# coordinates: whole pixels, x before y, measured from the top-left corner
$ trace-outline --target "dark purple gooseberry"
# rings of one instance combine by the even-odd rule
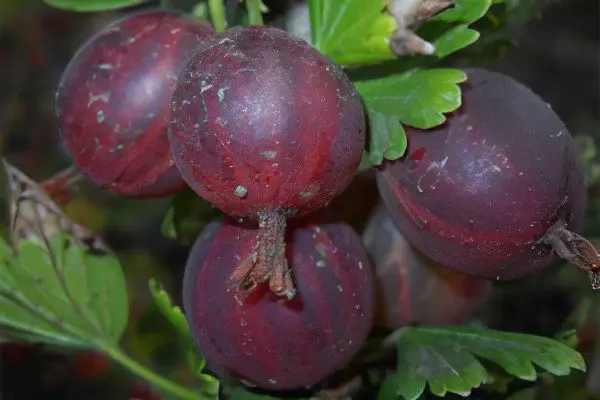
[[[364,343],[371,329],[374,303],[373,273],[359,236],[347,224],[297,220],[291,223],[286,237],[287,257],[296,284],[297,294],[291,299],[274,295],[264,283],[248,294],[231,277],[255,250],[259,234],[258,229],[227,222],[216,221],[207,226],[196,242],[189,256],[185,272],[183,301],[185,313],[196,341],[210,369],[222,376],[243,380],[247,383],[269,389],[291,389],[312,386],[346,365]]]
[[[384,163],[377,173],[378,186],[383,199],[399,229],[409,242],[428,257],[459,272],[497,280],[513,279],[535,272],[552,264],[557,254],[590,270],[593,266],[582,252],[590,243],[570,231],[581,227],[586,206],[586,189],[571,136],[563,123],[549,105],[524,85],[507,76],[482,69],[467,69],[468,81],[462,85],[463,104],[442,126],[427,130],[408,128],[408,151],[402,159]]]
[[[132,14],[107,26],[81,47],[69,64],[62,77],[56,97],[56,111],[60,133],[77,166],[97,185],[124,196],[143,198],[166,196],[179,190],[184,184],[172,160],[166,133],[171,99],[178,74],[185,64],[189,52],[214,33],[211,26],[193,20],[176,11],[157,10]]]
[[[230,216],[258,222],[262,231],[258,247],[271,249],[262,253],[248,272],[248,278],[256,284],[269,279],[273,292],[290,296],[294,288],[282,278],[286,272],[282,234],[285,230],[286,217],[306,215],[327,204],[345,189],[352,179],[360,162],[365,133],[364,109],[357,91],[341,68],[306,43],[279,29],[261,26],[234,28],[216,35],[194,54],[181,76],[173,97],[169,136],[174,160],[184,179],[198,194]]]
[[[375,324],[392,329],[415,325],[444,325],[461,324],[468,321],[491,294],[492,285],[490,281],[458,273],[428,259],[411,246],[399,231],[385,206],[380,203],[371,215],[362,237],[376,273],[376,303]]]

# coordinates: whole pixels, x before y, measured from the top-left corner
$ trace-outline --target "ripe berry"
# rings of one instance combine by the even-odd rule
[[[284,278],[286,271],[282,234],[287,216],[305,215],[327,204],[344,190],[353,177],[360,162],[365,133],[364,110],[357,91],[343,71],[305,42],[279,29],[261,26],[233,28],[215,36],[194,55],[181,76],[173,97],[169,137],[175,162],[186,182],[201,196],[230,216],[258,221],[263,230],[259,243],[259,256],[247,277],[256,284],[269,279],[273,292],[291,296],[294,286]]]
[[[179,71],[184,67],[188,51],[196,48],[206,38],[213,34],[212,27],[187,18],[177,12],[160,10],[133,14],[109,25],[86,43],[73,58],[64,73],[56,96],[56,111],[60,133],[77,166],[96,184],[119,194],[131,197],[157,197],[172,194],[184,185],[172,160],[166,133],[171,98]]]
[[[445,325],[466,323],[475,311],[491,294],[492,285],[489,281],[457,273],[428,259],[413,249],[398,230],[384,205],[380,204],[373,212],[363,234],[363,242],[371,258],[376,273],[377,297],[375,324],[392,329],[398,329],[405,326],[418,325]]]
[[[185,313],[196,341],[210,369],[221,375],[243,380],[267,389],[290,389],[312,386],[347,364],[366,340],[372,324],[374,295],[373,274],[359,236],[348,225],[341,223],[315,223],[299,220],[291,224],[287,237],[287,259],[291,266],[297,288],[297,295],[292,300],[277,296],[261,284],[248,295],[230,276],[247,260],[257,244],[259,230],[219,221],[211,223],[199,237],[189,256],[185,272],[183,301]]]
[[[547,267],[556,259],[555,252],[569,255],[558,247],[566,246],[572,254],[571,261],[581,257],[577,248],[581,240],[566,229],[576,229],[581,225],[586,205],[586,193],[582,173],[577,161],[573,141],[564,124],[548,105],[528,88],[506,76],[481,69],[467,69],[468,81],[463,87],[463,105],[441,126],[430,130],[408,129],[408,152],[401,160],[385,163],[377,173],[379,190],[397,225],[408,241],[427,256],[443,265],[464,273],[492,279],[513,279]]]

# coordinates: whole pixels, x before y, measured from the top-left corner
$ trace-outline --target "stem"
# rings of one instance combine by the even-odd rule
[[[72,192],[75,185],[84,178],[83,174],[76,166],[72,165],[40,183],[40,185],[44,191],[52,200],[61,205],[67,205],[71,198]]]
[[[264,24],[260,8],[261,4],[261,0],[246,0],[246,8],[248,13],[249,25],[262,25]]]
[[[113,359],[132,372],[165,391],[182,399],[191,400],[202,400],[201,396],[178,384],[170,380],[158,375],[131,358],[122,351],[122,349],[113,347],[109,345],[105,345],[100,348]]]
[[[217,32],[223,32],[227,27],[227,23],[225,15],[225,9],[224,5],[223,0],[208,0],[209,10],[213,26]]]
[[[563,220],[559,220],[549,229],[543,240],[546,244],[550,245],[558,256],[571,263],[588,272],[591,285],[594,290],[600,290],[600,255],[597,249],[590,241],[579,235],[566,229],[566,222]]]
[[[257,216],[259,224],[255,247],[251,255],[234,270],[231,276],[231,280],[244,289],[249,294],[261,284],[267,282],[271,292],[277,295],[292,299],[296,293],[290,269],[287,262],[285,237],[286,229],[286,213],[277,210],[259,212]]]

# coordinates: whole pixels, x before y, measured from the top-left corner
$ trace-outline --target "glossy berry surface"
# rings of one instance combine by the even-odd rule
[[[351,180],[360,162],[365,133],[364,110],[357,91],[341,69],[305,42],[279,29],[261,26],[233,28],[217,35],[193,56],[182,75],[173,96],[172,111],[173,120],[169,134],[174,159],[185,181],[201,196],[229,215],[257,220],[260,212],[278,210],[289,215],[306,214],[326,204],[343,191]]]
[[[517,278],[549,266],[556,258],[552,248],[540,241],[555,222],[564,219],[569,230],[577,229],[582,222],[586,204],[586,193],[581,170],[577,163],[573,141],[564,124],[550,107],[527,87],[504,75],[481,69],[467,69],[468,80],[463,86],[463,105],[441,126],[430,130],[408,129],[408,151],[401,160],[384,163],[377,176],[379,190],[397,225],[408,241],[429,258],[460,272],[497,280]]]
[[[375,271],[377,287],[377,295],[375,324],[390,329],[398,329],[405,326],[426,325],[449,325],[466,323],[491,294],[492,285],[490,281],[457,273],[426,258],[411,246],[399,231],[384,205],[380,203],[371,215],[362,237]]]
[[[70,62],[62,77],[56,97],[56,111],[60,133],[77,166],[96,184],[122,195],[132,197],[157,197],[171,194],[183,187],[183,182],[172,160],[166,132],[171,98],[178,74],[185,64],[189,52],[197,47],[204,39],[213,34],[211,26],[187,18],[177,12],[165,11],[151,11],[134,14],[110,24],[83,45]]]
[[[274,295],[263,285],[247,295],[229,277],[239,264],[253,252],[257,241],[257,230],[218,221],[208,226],[195,243],[188,260],[184,281],[184,310],[197,343],[210,368],[222,376],[228,376],[268,389],[291,389],[314,385],[348,363],[364,342],[372,325],[374,298],[373,274],[359,236],[349,226],[342,223],[313,223],[299,221],[290,227],[287,237],[287,260],[292,269],[297,290],[296,296],[291,300]]]

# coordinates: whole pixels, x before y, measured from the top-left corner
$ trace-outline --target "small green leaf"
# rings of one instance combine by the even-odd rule
[[[441,36],[434,41],[435,53],[440,58],[444,57],[470,45],[478,40],[480,33],[470,28],[466,23],[462,25],[459,25],[447,31]]]
[[[183,338],[185,342],[186,360],[191,371],[201,384],[202,392],[211,398],[218,395],[220,381],[211,375],[204,374],[205,362],[204,358],[197,352],[194,342],[193,337],[186,319],[180,307],[173,305],[170,297],[159,282],[153,279],[149,280],[149,287],[156,305],[158,309],[163,315]]]
[[[478,359],[480,358],[496,364],[509,374],[523,380],[534,381],[538,375],[534,365],[538,366],[555,375],[568,375],[572,369],[585,370],[585,362],[579,353],[560,342],[547,338],[524,334],[502,332],[475,327],[464,326],[443,328],[405,328],[395,333],[398,356],[397,370],[394,376],[398,395],[405,399],[419,399],[427,384],[432,393],[438,396],[454,393],[466,396],[475,388],[493,381],[493,377]]]
[[[389,39],[397,27],[393,17],[385,11],[385,0],[308,0],[313,45],[336,62],[343,65],[374,63],[395,58],[388,45]]]
[[[107,254],[92,254],[64,235],[56,234],[46,242],[41,243],[37,238],[19,241],[16,254],[9,252],[7,244],[2,240],[0,260],[0,323],[29,334],[43,342],[79,347],[94,347],[97,342],[117,344],[127,324],[128,308],[124,277],[119,262],[114,256]]]
[[[142,4],[149,0],[44,0],[45,3],[53,7],[71,11],[82,12],[95,12],[113,10],[135,6]]]
[[[213,220],[221,215],[221,212],[203,199],[190,189],[186,188],[176,195],[173,201],[171,209],[168,212],[162,224],[162,232],[166,237],[175,238],[184,245],[188,245],[194,242],[205,226]]]
[[[444,122],[446,117],[442,114],[456,110],[461,105],[461,90],[457,84],[464,81],[468,78],[463,71],[455,69],[415,69],[404,73],[387,76],[383,78],[354,82],[367,106],[375,112],[395,117],[405,124],[422,129],[434,127]]]
[[[150,279],[149,286],[151,292],[158,309],[163,315],[175,328],[183,336],[190,338],[192,337],[187,321],[180,307],[173,305],[170,297],[161,284],[154,279]]]
[[[377,397],[377,400],[394,400],[398,398],[397,391],[397,378],[395,374],[391,375],[388,375],[384,380],[380,386]]]
[[[471,28],[470,25],[485,16],[492,4],[492,0],[457,0],[452,7],[437,15],[428,21],[421,27],[419,28],[418,33],[433,43],[435,47],[435,54],[440,58],[445,57],[469,46],[477,41],[480,36],[479,32]]]
[[[368,110],[370,129],[369,160],[372,165],[380,165],[384,159],[395,160],[402,157],[407,147],[407,141],[406,134],[398,118],[382,114],[369,109]]]
[[[483,17],[491,6],[492,4],[492,0],[456,0],[453,5],[454,6],[439,14],[432,19],[436,20],[450,22],[473,22]]]

